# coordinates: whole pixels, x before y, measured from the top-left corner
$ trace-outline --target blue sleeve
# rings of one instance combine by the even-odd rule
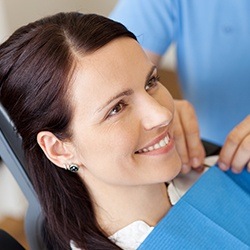
[[[146,49],[160,55],[164,54],[167,49],[171,43],[175,40],[176,35],[177,19],[176,17],[178,12],[177,9],[177,4],[175,0],[120,0],[111,13],[110,18],[111,18],[122,23],[131,31],[135,34],[138,40],[144,49]]]

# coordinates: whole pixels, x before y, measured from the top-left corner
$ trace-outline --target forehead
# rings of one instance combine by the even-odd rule
[[[152,65],[140,46],[136,41],[130,38],[119,38],[109,43],[95,52],[79,59],[77,65],[74,76],[74,81],[72,87],[73,100],[77,103],[84,99],[85,101],[84,106],[95,106],[99,103],[120,90],[133,87],[134,82],[145,81],[145,78]]]
[[[121,81],[129,72],[131,73],[136,72],[136,69],[140,68],[142,71],[145,66],[149,61],[139,44],[134,39],[128,38],[119,38],[109,43],[95,52],[84,57],[80,59],[77,69],[76,74],[76,78],[87,79],[101,79],[104,81],[113,79]]]

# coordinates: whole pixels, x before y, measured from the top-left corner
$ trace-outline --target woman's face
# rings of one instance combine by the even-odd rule
[[[73,132],[72,144],[75,152],[75,162],[81,166],[79,173],[85,182],[103,183],[109,185],[141,185],[165,182],[174,178],[180,172],[181,162],[175,148],[173,139],[172,124],[174,113],[174,107],[173,100],[168,91],[159,83],[156,68],[148,59],[139,45],[135,40],[128,38],[118,38],[92,54],[80,58],[76,71],[73,85],[71,90],[72,96],[71,100],[74,112],[71,128]]]

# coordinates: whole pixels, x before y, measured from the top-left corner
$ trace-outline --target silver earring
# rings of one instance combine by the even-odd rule
[[[69,164],[71,165],[64,164],[64,167],[65,169],[75,173],[76,172],[79,170],[79,166],[76,164]]]
[[[76,164],[70,164],[68,168],[69,171],[73,172],[77,172],[79,170],[79,166]]]

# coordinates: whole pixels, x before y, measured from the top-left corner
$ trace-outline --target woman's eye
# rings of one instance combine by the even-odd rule
[[[157,86],[159,80],[160,80],[159,76],[153,76],[148,82],[145,86],[145,90],[148,91],[152,89]]]
[[[120,101],[120,102],[116,104],[108,114],[108,117],[116,115],[122,111],[127,105],[124,101]]]

